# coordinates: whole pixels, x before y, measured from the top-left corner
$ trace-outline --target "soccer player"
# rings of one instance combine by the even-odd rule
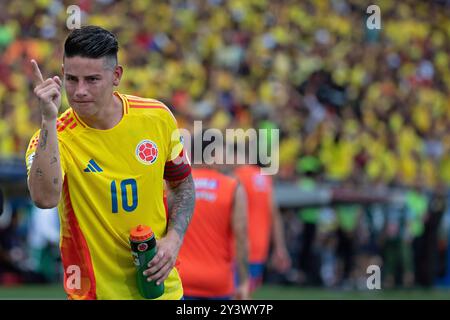
[[[262,284],[264,267],[268,258],[270,241],[273,239],[273,253],[270,261],[277,271],[284,272],[290,268],[291,260],[286,247],[282,219],[273,197],[273,192],[272,181],[269,176],[260,174],[260,168],[255,165],[247,164],[245,165],[237,166],[234,173],[242,185],[247,197],[248,215],[249,261],[250,285],[250,291],[252,292]]]
[[[118,45],[116,37],[108,31],[96,26],[86,26],[71,32],[65,42],[62,72],[64,76],[64,84],[70,108],[58,118],[63,82],[56,76],[44,80],[36,62],[31,60],[37,85],[33,91],[39,100],[39,105],[42,117],[41,129],[31,139],[27,152],[28,185],[32,199],[39,208],[50,208],[58,205],[61,224],[61,239],[60,246],[64,272],[64,286],[69,299],[140,299],[135,276],[136,269],[133,263],[128,237],[131,229],[141,223],[152,228],[157,240],[157,253],[144,273],[149,279],[165,285],[165,292],[159,299],[181,299],[183,295],[181,280],[174,265],[193,211],[195,192],[189,163],[183,156],[183,150],[175,118],[166,106],[159,101],[119,93],[113,89],[119,85],[123,71],[117,60]],[[174,195],[174,204],[168,218],[164,212],[163,191],[164,179]]]
[[[248,261],[247,226],[247,218],[245,192],[236,179],[223,174],[218,171],[216,165],[195,165],[192,171],[196,193],[196,199],[194,215],[180,251],[179,267],[185,294],[187,300],[207,299],[214,300],[219,299],[223,300],[232,299],[244,300],[249,298]],[[234,272],[236,263],[240,281],[234,288]],[[208,145],[204,142],[203,149]],[[169,196],[169,206],[172,201]]]

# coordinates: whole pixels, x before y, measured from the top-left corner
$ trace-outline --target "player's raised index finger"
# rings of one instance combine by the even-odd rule
[[[31,62],[33,70],[33,72],[37,81],[41,82],[40,83],[44,82],[42,74],[38,66],[37,62],[33,59],[32,58]]]

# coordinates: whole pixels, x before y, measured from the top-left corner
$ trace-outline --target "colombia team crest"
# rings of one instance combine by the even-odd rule
[[[137,248],[139,252],[143,252],[147,250],[148,248],[148,247],[147,243],[140,243],[137,247]]]
[[[158,155],[158,150],[157,146],[153,141],[149,140],[141,140],[143,141],[139,142],[136,148],[135,153],[136,156],[139,161],[144,164],[149,165],[153,164],[157,159]]]

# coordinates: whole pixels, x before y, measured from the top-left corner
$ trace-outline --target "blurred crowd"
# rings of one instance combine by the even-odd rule
[[[403,239],[423,234],[428,210],[435,193],[446,194],[450,180],[450,4],[445,1],[375,1],[381,10],[381,30],[366,28],[368,1],[346,0],[313,1],[285,0],[191,0],[153,1],[78,0],[83,24],[101,25],[117,34],[120,46],[119,59],[125,71],[119,90],[125,93],[160,99],[173,110],[182,128],[192,129],[193,120],[204,120],[204,127],[280,129],[280,171],[275,179],[297,183],[306,188],[321,182],[354,186],[399,187],[407,188],[408,214],[399,214],[401,208],[347,206],[286,212],[287,220],[292,213],[302,226],[295,231],[295,223],[288,225],[294,238],[301,233],[299,265],[305,261],[319,241],[323,261],[332,259],[334,253],[348,252],[348,238],[355,238],[357,230],[369,230],[371,215],[367,212],[382,212],[385,221],[394,221],[394,227],[387,223],[377,229]],[[0,16],[0,157],[22,159],[31,135],[39,128],[40,120],[37,102],[32,93],[31,57],[37,60],[45,76],[60,74],[64,40],[68,33],[66,21],[70,14],[66,10],[73,1],[51,0],[26,1],[3,0]],[[403,217],[415,217],[420,226],[402,236]],[[324,221],[309,241],[306,235],[317,221]],[[328,229],[330,221],[339,221],[345,227]],[[321,280],[328,279],[324,269]],[[323,226],[332,232],[320,232]],[[63,99],[63,109],[67,108],[67,101]],[[340,236],[324,236],[341,232]]]
[[[239,0],[141,1],[79,1],[83,24],[98,24],[115,31],[121,44],[119,59],[126,68],[120,91],[160,99],[172,107],[180,120],[180,127],[190,128],[194,120],[204,120],[210,127],[221,128],[237,127],[276,128],[281,130],[280,158],[281,166],[280,178],[301,174],[305,166],[320,165],[326,178],[341,181],[356,175],[362,180],[409,185],[422,184],[431,188],[441,180],[450,182],[450,137],[448,133],[450,120],[449,16],[450,7],[439,2],[407,1],[400,3],[393,1],[379,1],[381,12],[381,30],[370,30],[365,26],[367,1],[295,1]],[[3,156],[23,155],[30,137],[39,125],[37,103],[32,94],[30,58],[36,58],[47,75],[60,74],[63,42],[68,32],[66,25],[68,1],[39,0],[34,2],[4,1],[1,15],[0,44],[1,61],[0,70],[0,151]]]

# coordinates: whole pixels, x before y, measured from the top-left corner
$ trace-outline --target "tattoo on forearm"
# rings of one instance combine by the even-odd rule
[[[59,180],[57,179],[59,178],[54,178],[53,181],[54,184],[57,185]]]
[[[36,175],[40,178],[42,178],[44,174],[42,170],[39,168],[37,168],[36,171]]]
[[[57,162],[57,158],[55,157],[53,157],[50,162],[50,164],[53,164]]]
[[[44,127],[41,134],[40,142],[39,144],[42,149],[45,150],[47,145],[48,130]]]
[[[195,190],[193,180],[191,174],[182,183],[172,188],[171,192],[173,193],[172,209],[170,212],[170,220],[168,228],[173,229],[177,232],[181,239],[183,238],[187,228],[189,224],[193,213],[195,202]]]

